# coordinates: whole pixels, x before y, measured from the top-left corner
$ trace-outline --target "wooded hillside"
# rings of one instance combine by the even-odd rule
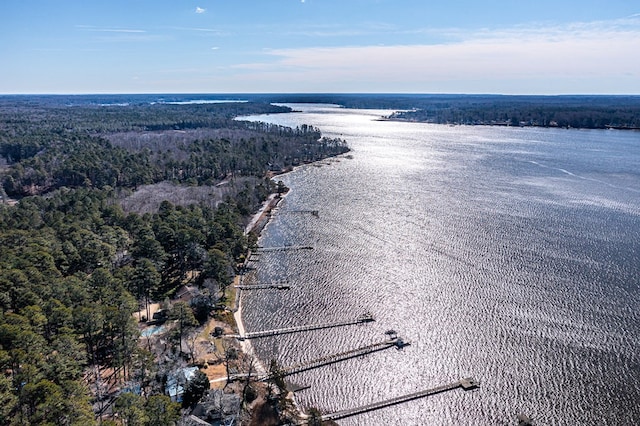
[[[271,172],[347,151],[344,141],[323,139],[318,130],[307,126],[295,129],[232,120],[238,114],[286,111],[280,107],[250,103],[199,105],[68,106],[27,98],[11,102],[5,98],[0,106],[0,172],[2,183],[0,214],[0,424],[25,425],[90,425],[107,408],[128,424],[174,424],[179,408],[165,396],[166,373],[150,353],[139,346],[138,320],[149,319],[148,303],[165,299],[186,283],[200,289],[201,295],[189,309],[191,316],[203,322],[234,274],[251,241],[242,233],[246,218],[277,187],[266,175]],[[158,209],[141,215],[130,197],[126,213],[119,203],[142,185],[162,182],[191,187],[223,185],[230,189],[214,204],[186,199],[178,205],[157,199]],[[138,389],[137,393],[125,393],[111,406],[103,385],[108,380]],[[179,348],[171,356],[182,357],[182,345],[171,340]],[[176,311],[176,318],[187,315]]]

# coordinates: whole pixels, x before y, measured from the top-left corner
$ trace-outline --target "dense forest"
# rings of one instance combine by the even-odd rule
[[[165,395],[168,372],[183,360],[183,328],[203,323],[221,299],[249,246],[255,242],[243,232],[248,217],[270,193],[284,190],[268,177],[294,166],[348,151],[343,141],[323,138],[317,129],[305,125],[296,129],[234,120],[237,115],[285,111],[289,109],[258,103],[182,104],[135,103],[124,105],[77,104],[36,97],[5,97],[0,101],[0,178],[2,182],[0,209],[0,412],[0,425],[87,425],[91,424],[170,425],[179,419],[181,406]],[[168,316],[179,324],[179,336],[172,335],[162,358],[141,346],[138,322],[150,320],[148,308],[151,302],[170,300],[185,283],[200,290],[188,304],[177,302],[168,307]],[[142,188],[168,182],[175,188],[231,188],[215,204],[184,199],[178,204],[159,199],[153,212],[141,213],[135,203],[122,204]],[[203,393],[187,387],[182,405],[193,404]],[[106,382],[119,383],[117,394],[104,389]]]
[[[309,126],[294,129],[234,120],[237,115],[284,112],[290,109],[266,104],[244,103],[231,103],[208,105],[176,105],[168,104],[116,106],[87,105],[83,106],[15,104],[0,102],[0,155],[10,167],[3,179],[3,187],[9,197],[42,194],[63,187],[136,188],[140,185],[168,180],[193,185],[214,184],[230,175],[263,176],[266,167],[276,171],[345,151],[343,141],[322,139],[319,130]]]

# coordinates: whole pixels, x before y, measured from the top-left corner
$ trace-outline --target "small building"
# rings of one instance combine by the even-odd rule
[[[184,285],[178,289],[175,296],[174,300],[181,301],[188,303],[195,297],[201,294],[200,290],[196,287]]]
[[[164,309],[160,309],[153,313],[152,317],[153,321],[157,323],[161,323],[165,322],[168,318],[168,314],[169,314],[168,310]]]
[[[182,402],[182,396],[185,391],[186,385],[195,375],[198,370],[198,367],[186,367],[178,370],[168,376],[165,388],[167,393],[173,402]]]
[[[234,425],[241,410],[242,401],[239,395],[234,393],[226,393],[220,389],[213,389],[206,392],[200,401],[190,414],[212,424],[227,425]]]

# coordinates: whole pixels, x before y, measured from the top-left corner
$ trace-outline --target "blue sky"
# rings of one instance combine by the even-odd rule
[[[0,0],[0,93],[147,93],[330,92],[560,94],[640,94],[640,3],[635,0],[538,0],[534,1],[504,0],[466,1],[396,0]]]

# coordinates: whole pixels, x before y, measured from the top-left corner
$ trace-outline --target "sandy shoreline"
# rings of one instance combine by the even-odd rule
[[[276,208],[288,193],[288,191],[283,194],[270,194],[259,211],[254,215],[244,231],[246,236],[251,232],[256,232],[259,236],[264,228],[268,223],[271,217],[270,214],[272,210]],[[255,353],[251,344],[250,340],[245,339],[240,341],[241,350],[254,358],[257,372],[266,375],[268,371],[263,362]],[[241,316],[242,308],[240,300],[241,296],[241,289],[236,288],[236,305],[234,311],[234,317],[239,335],[243,336],[246,332]],[[294,416],[303,421],[309,417],[300,407],[297,402],[293,391],[288,391],[288,398],[294,406]],[[234,285],[241,284],[241,275],[237,275],[234,279]],[[245,267],[249,261],[250,253],[249,252],[244,264]]]
[[[256,232],[259,235],[269,221],[270,213],[280,202],[286,194],[281,195],[274,193],[269,195],[259,210],[252,217],[248,225],[245,227],[244,234],[247,235],[252,232]],[[242,318],[241,289],[236,287],[235,301],[236,301],[233,311],[234,320],[240,336],[244,336],[246,332]],[[259,374],[266,374],[267,370],[262,360],[257,357],[249,340],[244,339],[239,341],[241,349],[244,353],[251,356],[255,359],[257,370]],[[242,276],[237,274],[234,278],[234,286],[241,284]],[[250,256],[249,252],[243,266],[247,266]]]

